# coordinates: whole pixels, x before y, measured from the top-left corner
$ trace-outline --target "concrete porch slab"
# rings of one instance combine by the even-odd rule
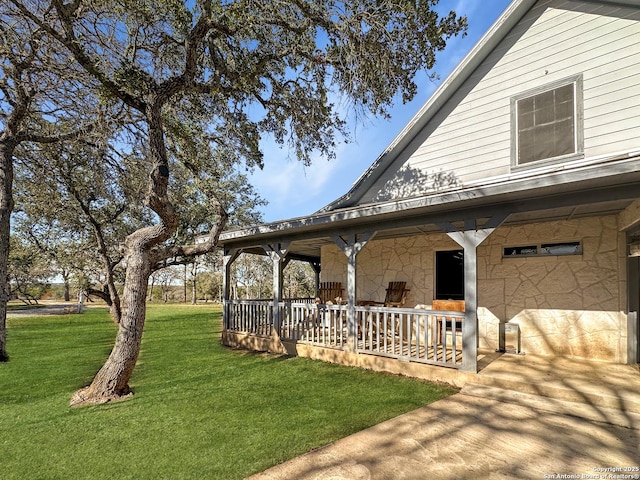
[[[519,392],[592,405],[596,407],[602,407],[640,413],[640,370],[638,365],[627,365],[568,358],[527,355],[504,354],[489,361],[475,377],[467,382],[500,388]]]
[[[615,468],[632,475],[640,474],[636,469],[640,463],[640,425],[629,428],[539,409],[534,407],[461,393],[385,422],[251,477],[252,480],[281,480],[288,479],[307,480],[370,479],[374,480],[421,479],[532,479],[555,478],[610,478],[604,469]]]
[[[640,478],[640,411],[634,410],[640,403],[640,373],[637,366],[520,355],[485,355],[479,374],[467,377],[461,393],[390,420],[250,477],[255,480],[313,479],[318,480],[359,479],[385,480],[438,478],[449,479]]]

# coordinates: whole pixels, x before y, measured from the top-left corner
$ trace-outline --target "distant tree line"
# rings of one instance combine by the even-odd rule
[[[102,403],[130,395],[129,380],[137,362],[144,327],[150,277],[159,269],[193,264],[196,258],[214,251],[222,229],[261,220],[255,210],[263,201],[248,183],[246,172],[264,164],[260,140],[267,135],[289,150],[292,157],[308,165],[314,157],[334,158],[337,142],[348,138],[349,120],[370,115],[388,116],[396,100],[409,101],[416,93],[415,73],[434,68],[435,54],[445,47],[447,39],[466,30],[466,20],[453,12],[438,14],[435,0],[421,2],[358,0],[347,2],[295,0],[176,1],[172,0],[0,0],[0,360],[6,360],[6,311],[11,292],[9,277],[10,230],[16,231],[22,245],[36,245],[61,276],[84,276],[88,288],[108,302],[112,317],[120,326],[112,352],[89,386],[75,393],[71,404]]]

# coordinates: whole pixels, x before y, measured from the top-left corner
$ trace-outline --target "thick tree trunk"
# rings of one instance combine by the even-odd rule
[[[10,219],[13,208],[13,197],[12,193],[13,179],[13,150],[12,146],[0,141],[0,362],[6,362],[9,358],[6,348],[6,324],[7,304],[10,297],[10,288],[8,276],[8,261],[10,237]]]
[[[124,398],[131,394],[129,382],[138,358],[146,314],[146,299],[148,280],[151,272],[148,249],[138,243],[134,248],[130,248],[126,260],[127,268],[123,296],[124,306],[115,345],[106,363],[96,375],[90,386],[76,392],[71,400],[71,405],[102,403]]]
[[[71,400],[70,405],[103,403],[124,398],[132,393],[129,384],[139,353],[146,314],[146,298],[148,287],[148,282],[154,262],[151,258],[152,249],[171,236],[177,228],[179,219],[167,195],[169,172],[161,114],[161,103],[150,103],[146,112],[148,125],[150,157],[153,161],[149,184],[147,204],[159,216],[159,221],[156,225],[140,229],[128,236],[124,243],[126,271],[124,289],[122,297],[123,306],[115,345],[107,361],[96,375],[90,386],[76,392]]]

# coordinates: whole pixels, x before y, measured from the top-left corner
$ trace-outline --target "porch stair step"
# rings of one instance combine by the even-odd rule
[[[500,382],[501,386],[469,382],[461,389],[461,394],[484,398],[491,398],[506,403],[512,403],[547,412],[578,417],[628,428],[636,428],[640,423],[640,392],[620,396],[615,394],[579,392],[566,387],[545,385],[542,389],[538,384],[532,392],[531,385],[520,382]]]
[[[479,376],[474,383],[501,388],[507,390],[579,403],[640,413],[640,383],[630,384],[628,388],[618,385],[604,385],[600,383],[589,384],[582,382],[562,380],[548,380],[544,382],[526,381],[505,378],[487,377]]]

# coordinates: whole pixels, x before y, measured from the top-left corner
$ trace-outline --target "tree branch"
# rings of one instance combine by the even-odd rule
[[[151,259],[153,270],[158,270],[168,266],[179,265],[183,265],[191,262],[196,257],[210,252],[216,247],[220,233],[224,230],[228,220],[228,214],[224,208],[218,203],[216,207],[218,218],[210,230],[206,241],[190,245],[182,245],[160,248],[152,252]],[[174,260],[167,262],[170,259]]]
[[[17,138],[19,142],[25,141],[28,142],[32,142],[44,144],[50,144],[68,140],[72,140],[78,138],[83,133],[89,133],[94,129],[95,125],[93,123],[86,126],[81,130],[78,130],[64,134],[51,136],[37,134],[24,132],[18,135]]]
[[[76,37],[73,25],[72,17],[78,10],[81,5],[79,0],[64,5],[60,0],[52,0],[52,4],[56,11],[65,34],[63,34],[52,27],[33,13],[20,2],[17,0],[10,0],[20,11],[25,17],[32,21],[48,34],[67,48],[74,56],[74,57],[81,67],[100,82],[108,92],[128,105],[140,111],[144,110],[145,104],[142,100],[127,93],[121,89],[119,85],[110,79],[107,74],[98,67],[98,60],[94,59],[82,48],[80,40]]]

